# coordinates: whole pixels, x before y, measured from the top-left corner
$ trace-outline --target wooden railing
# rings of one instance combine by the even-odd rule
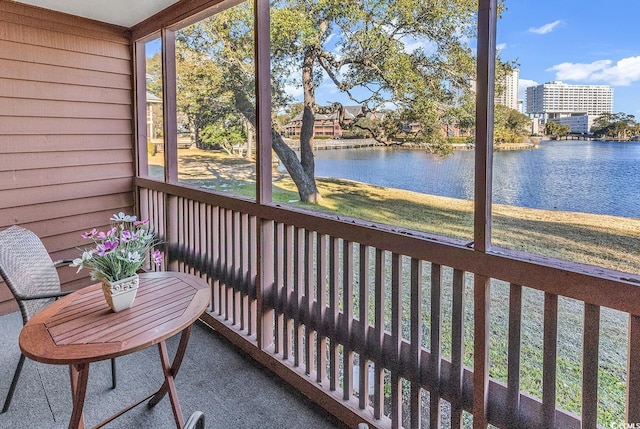
[[[313,213],[309,213],[144,179],[137,180],[141,216],[149,218],[167,244],[167,268],[206,277],[212,286],[213,306],[204,319],[233,342],[350,426],[364,421],[376,427],[442,427],[461,427],[483,420],[497,427],[597,428],[599,356],[601,310],[625,312],[628,320],[628,358],[626,374],[626,415],[619,416],[620,424],[640,422],[640,287],[618,273],[546,260],[535,256],[478,252],[454,241]],[[557,408],[558,337],[565,322],[564,311],[583,319],[572,327],[583,331],[583,344],[574,351],[582,368],[581,416]],[[541,367],[540,395],[525,394],[521,386],[525,318],[538,317],[522,310],[531,295],[540,296]],[[506,326],[506,381],[488,378],[491,318],[504,319]],[[482,383],[487,383],[486,406],[477,396]],[[485,370],[473,372],[479,361]],[[564,300],[571,304],[570,310],[564,310]],[[499,301],[491,291],[502,293]]]

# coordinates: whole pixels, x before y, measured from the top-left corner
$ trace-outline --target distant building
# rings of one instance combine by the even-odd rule
[[[570,132],[575,133],[589,133],[594,121],[599,115],[578,115],[574,116],[565,116],[554,118],[548,119],[561,125],[566,125],[570,126]]]
[[[326,114],[315,113],[314,124],[314,137],[342,138],[343,131],[338,117],[339,113],[337,112]],[[285,137],[299,137],[301,132],[303,112],[301,112],[285,125]],[[354,119],[362,114],[362,106],[343,106],[344,113],[343,124],[350,124]],[[365,116],[372,119],[380,119],[381,115],[373,115],[370,113]]]
[[[507,72],[503,80],[496,82],[496,90],[495,103],[500,104],[519,111],[518,96],[519,74],[519,69],[514,69]]]
[[[599,115],[613,112],[613,88],[607,85],[570,85],[559,81],[555,81],[535,86],[528,87],[526,91],[526,113],[533,115],[541,115],[545,118],[555,118],[582,115]]]
[[[147,91],[146,94],[146,105],[147,127],[147,139],[150,140],[154,139],[162,130],[162,125],[163,121],[162,114],[162,99]]]

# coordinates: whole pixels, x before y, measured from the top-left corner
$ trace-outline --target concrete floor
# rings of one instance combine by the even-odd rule
[[[259,428],[263,429],[296,428],[330,429],[343,427],[340,423],[289,387],[276,376],[257,366],[221,337],[200,323],[195,323],[187,352],[176,380],[177,390],[185,420],[194,411],[199,410],[205,412],[207,428],[234,429]],[[0,415],[0,429],[42,429],[67,428],[71,412],[71,402],[68,367],[42,364],[27,359],[10,408],[6,413]],[[118,387],[111,390],[110,368],[109,361],[91,364],[88,390],[84,408],[87,427],[92,427],[110,415],[154,391],[163,383],[157,347],[153,347],[117,359]],[[0,407],[3,402],[19,357],[18,337],[22,324],[19,312],[0,317]],[[110,429],[149,428],[153,429],[176,428],[169,401],[167,396],[151,411],[144,403],[103,427]],[[177,345],[179,335],[167,341],[171,356]]]

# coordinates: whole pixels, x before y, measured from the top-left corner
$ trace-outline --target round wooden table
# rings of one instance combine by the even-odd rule
[[[19,345],[25,356],[42,363],[69,365],[73,406],[69,428],[84,428],[83,408],[87,385],[90,363],[125,355],[157,344],[165,380],[160,389],[100,423],[95,427],[100,427],[148,399],[150,407],[154,407],[168,392],[177,428],[183,428],[184,421],[177,396],[174,381],[185,353],[192,325],[207,308],[210,301],[210,289],[206,282],[199,278],[188,274],[174,272],[140,273],[140,285],[132,308],[115,313],[110,310],[102,293],[101,284],[95,284],[77,291],[56,301],[34,316],[22,329],[19,339]],[[172,363],[169,359],[165,340],[182,331],[179,346]]]

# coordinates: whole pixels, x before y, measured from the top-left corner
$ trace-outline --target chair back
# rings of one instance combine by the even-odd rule
[[[10,289],[18,304],[23,318],[23,323],[27,322],[33,315],[50,303],[52,299],[24,300],[19,297],[60,292],[60,283],[57,271],[52,260],[43,244],[37,235],[31,231],[18,226],[12,226],[0,232],[0,275]]]

